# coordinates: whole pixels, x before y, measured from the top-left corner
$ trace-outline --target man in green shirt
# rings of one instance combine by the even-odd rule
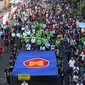
[[[36,43],[37,41],[37,45],[41,45],[41,39],[37,39]]]
[[[47,38],[42,38],[42,44],[44,45],[48,42]]]
[[[62,43],[61,42],[60,40],[56,40],[56,46],[58,46]]]

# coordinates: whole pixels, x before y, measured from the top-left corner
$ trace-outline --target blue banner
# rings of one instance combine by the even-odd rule
[[[78,23],[80,28],[85,28],[85,23],[84,22],[80,22]]]
[[[22,51],[22,53],[21,51],[17,57],[16,63],[15,63],[13,71],[11,75],[12,76],[18,76],[20,74],[30,74],[32,76],[57,76],[58,74],[58,69],[56,65],[56,56],[54,51],[44,51],[36,52]]]

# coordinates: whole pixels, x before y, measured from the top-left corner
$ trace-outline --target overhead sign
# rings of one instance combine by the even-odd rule
[[[18,80],[30,80],[30,75],[28,74],[19,74],[18,76]]]

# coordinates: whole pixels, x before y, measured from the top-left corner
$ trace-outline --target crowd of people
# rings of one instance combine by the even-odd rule
[[[63,83],[64,77],[67,73],[69,77],[69,84],[72,85],[85,85],[85,45],[85,34],[83,33],[82,32],[81,28],[78,27],[78,22],[84,22],[84,20],[79,18],[79,17],[72,14],[72,12],[71,8],[72,8],[71,4],[64,1],[58,2],[55,0],[42,1],[36,0],[35,1],[31,1],[31,4],[26,3],[18,8],[13,15],[9,16],[11,17],[10,20],[14,20],[14,24],[12,25],[10,25],[7,21],[5,25],[0,25],[0,38],[1,44],[0,48],[1,50],[0,54],[3,52],[9,52],[10,49],[12,51],[11,56],[9,61],[9,65],[7,67],[5,71],[7,76],[8,83],[10,84],[10,75],[13,69],[14,63],[15,65],[17,55],[20,50],[35,51],[48,51],[50,50],[55,51],[58,63],[59,69],[59,75],[62,79],[62,83]],[[63,49],[64,52],[67,56],[68,70],[65,72],[64,73],[65,68],[63,68],[62,64],[64,61],[60,58],[64,56],[59,55],[63,52],[59,50]]]

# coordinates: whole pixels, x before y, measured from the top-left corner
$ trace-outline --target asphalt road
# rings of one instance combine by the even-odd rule
[[[4,71],[5,71],[7,64],[8,66],[10,56],[11,54],[10,49],[8,53],[3,53],[2,58],[0,58],[0,85],[6,85],[6,79]]]

